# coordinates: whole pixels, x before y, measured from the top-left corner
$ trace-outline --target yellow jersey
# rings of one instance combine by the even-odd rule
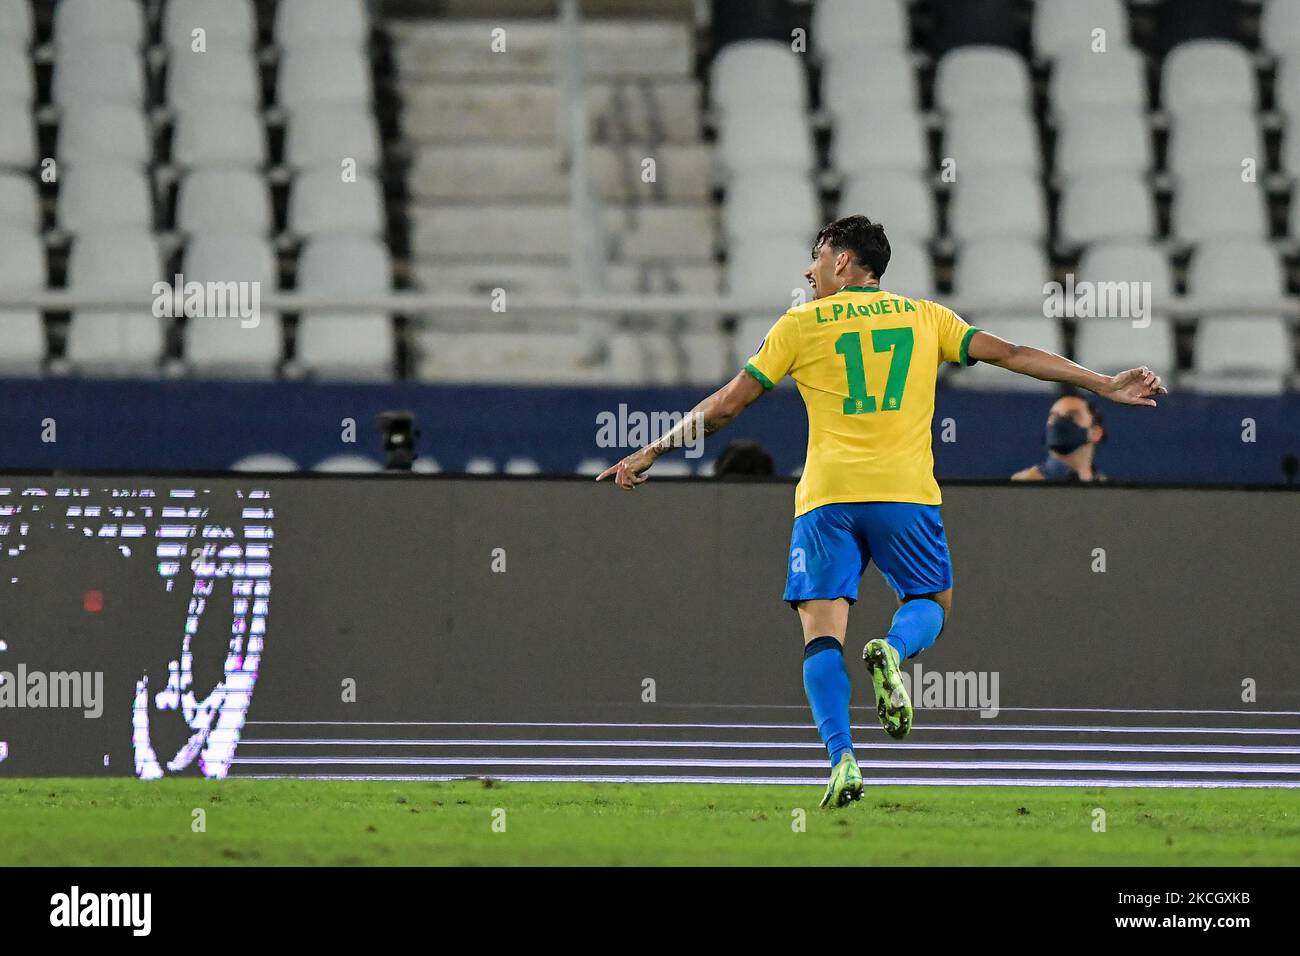
[[[796,492],[795,517],[825,504],[848,502],[906,502],[940,505],[941,492],[934,477],[931,433],[937,376],[941,361],[971,364],[967,349],[976,329],[947,308],[930,301],[912,299],[870,287],[846,287],[839,292],[788,310],[774,325],[744,369],[769,390],[788,374],[796,381],[808,415],[808,443],[804,468]]]

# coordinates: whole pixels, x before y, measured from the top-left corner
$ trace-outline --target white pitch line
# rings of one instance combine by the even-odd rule
[[[511,767],[532,766],[583,767],[587,766],[753,768],[796,769],[825,767],[825,760],[733,760],[665,757],[656,759],[608,757],[579,758],[491,757],[332,757],[235,757],[232,763],[244,765],[379,765],[402,766],[406,765],[503,766]],[[962,770],[1028,770],[1192,773],[1210,772],[1300,774],[1300,764],[1263,764],[1077,761],[1016,761],[872,760],[863,764],[863,768]]]
[[[1300,789],[1300,781],[1172,780],[1161,779],[1081,778],[1019,778],[874,777],[866,781],[868,786],[1002,786],[1129,789],[1140,788],[1197,789]],[[824,778],[694,776],[562,775],[501,775],[490,779],[508,783],[583,783],[662,784],[782,785],[822,788],[826,784]],[[479,778],[447,774],[236,774],[233,779],[275,779],[416,782],[453,782]]]
[[[803,749],[824,750],[824,744],[814,741],[768,742],[738,741],[699,741],[588,739],[346,739],[339,738],[265,739],[245,739],[240,742],[241,748],[252,746],[343,746],[510,747],[587,748],[594,747],[672,749]],[[949,743],[886,742],[854,744],[854,750],[1023,751],[1120,753],[1202,753],[1300,755],[1300,746],[1160,744],[1095,744],[1011,742],[1001,743],[960,742]]]

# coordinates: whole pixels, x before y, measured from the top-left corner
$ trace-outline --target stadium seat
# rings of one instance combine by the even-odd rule
[[[36,134],[30,110],[25,103],[13,101],[0,100],[0,128],[5,134],[0,140],[0,167],[19,169],[28,169],[36,166]]]
[[[1295,369],[1294,360],[1295,349],[1288,323],[1280,317],[1206,317],[1198,323],[1193,345],[1194,355],[1193,371],[1179,382],[1194,390],[1208,393],[1277,394],[1284,390]]]
[[[29,176],[15,172],[0,171],[0,225],[14,229],[35,233],[41,224],[39,197],[34,180]]]
[[[100,376],[155,374],[164,343],[164,332],[161,320],[153,316],[147,307],[127,311],[79,310],[72,314],[67,331],[66,356],[80,371]],[[72,246],[68,266],[68,287],[75,291],[90,291],[145,298],[159,278],[162,270],[157,241],[148,230],[102,231],[79,236]]]
[[[150,182],[147,175],[134,166],[118,163],[94,162],[69,166],[61,172],[57,204],[59,225],[72,232],[118,226],[152,228],[154,221],[154,206]]]
[[[779,315],[798,301],[805,301],[811,294],[804,274],[810,262],[811,239],[788,235],[757,237],[740,237],[727,248],[725,284],[732,297],[742,297],[756,303],[770,303],[774,315]]]
[[[1156,211],[1151,191],[1139,174],[1113,171],[1098,171],[1079,175],[1066,184],[1058,215],[1058,234],[1065,243],[1075,245],[1105,240],[1153,238],[1156,227]]]
[[[1062,115],[1055,153],[1056,171],[1067,180],[1082,174],[1099,170],[1114,170],[1133,173],[1148,172],[1153,164],[1153,144],[1146,114],[1139,109],[1116,106],[1089,106]]]
[[[930,166],[930,152],[925,128],[921,116],[911,108],[894,106],[872,110],[870,123],[840,123],[836,126],[831,146],[831,162],[835,169],[846,174],[887,169],[921,172]]]
[[[0,39],[7,44],[25,46],[31,42],[33,33],[33,25],[32,6],[30,0],[0,0]]]
[[[1261,42],[1267,49],[1276,54],[1280,54],[1300,48],[1300,6],[1292,0],[1266,0],[1261,19],[1259,33]]]
[[[249,299],[231,296],[224,315],[193,316],[186,319],[184,334],[184,357],[195,373],[202,376],[229,378],[270,378],[274,373],[282,354],[282,334],[279,314],[259,309],[256,324],[246,326],[236,307]],[[263,239],[241,233],[207,233],[191,239],[184,250],[182,270],[186,283],[255,283],[258,297],[273,294],[278,287],[276,260],[269,243]]]
[[[1021,314],[1008,316],[996,312],[973,317],[967,314],[967,319],[988,332],[1015,344],[1029,346],[1063,354],[1065,350],[1064,336],[1058,321],[1040,316],[1028,317]],[[969,367],[955,368],[943,381],[955,387],[1028,392],[1048,392],[1057,389],[1054,384],[1038,380],[1028,376],[1015,374],[993,365],[979,363]]]
[[[289,230],[300,236],[315,236],[325,234],[378,235],[384,227],[383,200],[378,183],[369,174],[359,173],[355,182],[344,182],[338,170],[315,170],[300,174],[292,184],[288,212]]]
[[[1300,118],[1300,45],[1279,55],[1274,85],[1275,97],[1278,107],[1290,125]]]
[[[1041,311],[1044,299],[1043,286],[1051,279],[1051,269],[1044,248],[1040,243],[1024,239],[991,239],[987,241],[973,241],[962,246],[957,256],[953,282],[953,294],[962,304],[963,310],[969,310],[968,302],[980,303],[984,312],[990,302],[995,310],[1008,312],[1018,309]]]
[[[241,472],[294,472],[299,470],[298,464],[291,458],[285,455],[276,453],[261,453],[247,456],[233,463],[230,467],[230,471]]]
[[[754,112],[746,114],[736,113],[725,116],[720,126],[717,147],[717,159],[726,175],[733,176],[752,171],[786,171],[809,172],[814,166],[813,143],[803,115],[794,114],[775,120],[771,114]],[[783,130],[782,135],[773,135],[773,129]]]
[[[57,105],[66,106],[87,103],[120,102],[139,107],[144,99],[144,71],[142,61],[135,51],[124,46],[91,44],[71,55],[58,56],[54,66],[52,85],[53,100]]]
[[[820,86],[822,107],[838,122],[861,123],[877,109],[885,107],[916,109],[919,103],[917,76],[911,57],[905,48],[871,47],[871,56],[842,55],[829,60],[823,67]]]
[[[1094,31],[1103,29],[1107,51],[1128,46],[1129,39],[1128,13],[1122,0],[1038,0],[1034,7],[1032,31],[1034,52],[1040,59],[1052,59],[1059,56],[1080,53],[1098,55],[1094,47]]]
[[[648,385],[713,385],[734,375],[739,363],[747,359],[752,352],[748,352],[742,357],[733,357],[734,350],[728,337],[719,332],[687,333],[677,336],[637,331],[614,333],[609,340],[609,371],[612,380],[641,382]]]
[[[490,382],[524,384],[597,384],[609,381],[603,365],[594,361],[591,341],[584,335],[555,332],[452,332],[429,330],[420,332],[416,339],[419,356],[416,367],[420,380],[431,382]]]
[[[1079,279],[1095,283],[1130,282],[1150,283],[1150,301],[1155,315],[1164,315],[1175,294],[1172,269],[1168,258],[1151,242],[1114,241],[1096,243],[1088,247],[1081,258],[1078,268]]]
[[[916,299],[933,299],[937,291],[933,260],[927,248],[918,241],[901,239],[897,241],[891,240],[891,258],[880,283],[882,289]]]
[[[227,167],[240,166],[258,168],[265,165],[267,156],[266,133],[259,114],[241,105],[213,104],[196,104],[183,111],[176,119],[172,145],[172,158],[175,163],[186,168],[209,166]]]
[[[1036,124],[1029,113],[1018,107],[1000,107],[995,105],[986,110],[960,112],[946,121],[942,156],[954,159],[959,178],[965,172],[978,169],[1040,171],[1041,157]]]
[[[1128,48],[1114,48],[1103,54],[1086,52],[1062,54],[1053,63],[1049,84],[1049,96],[1053,113],[1060,119],[1075,110],[1086,107],[1116,107],[1145,110],[1148,104],[1144,59],[1139,52]]]
[[[279,0],[274,27],[276,42],[285,49],[324,43],[332,45],[349,44],[359,48],[365,44],[369,35],[369,20],[363,0]]]
[[[371,62],[364,53],[352,47],[314,44],[286,50],[281,57],[277,82],[277,103],[291,110],[308,103],[327,103],[369,106],[372,96]]]
[[[1175,116],[1169,140],[1168,165],[1171,171],[1179,175],[1195,172],[1202,169],[1241,167],[1244,160],[1253,160],[1259,169],[1264,169],[1267,161],[1262,136],[1253,114],[1218,108],[1206,109]]]
[[[180,51],[189,51],[192,46],[194,30],[202,28],[206,34],[207,55],[219,50],[251,50],[256,43],[257,31],[253,3],[248,0],[169,0],[164,9],[162,36],[174,60]]]
[[[949,209],[949,232],[960,242],[993,238],[1012,238],[1043,239],[1047,233],[1047,212],[1045,198],[1036,175],[1022,171],[1001,172],[992,170],[977,170],[965,175],[959,175]]]
[[[322,167],[339,170],[344,159],[352,159],[360,170],[369,170],[378,166],[382,160],[377,123],[371,110],[327,105],[308,105],[295,111],[287,130],[285,144],[285,160],[294,169]]]
[[[238,231],[259,236],[271,233],[273,222],[270,195],[264,178],[256,172],[245,169],[200,169],[189,173],[180,184],[177,197],[176,218],[177,229],[187,233],[206,231]]]
[[[318,376],[333,378],[380,379],[392,377],[396,346],[391,316],[381,312],[342,314],[304,314],[299,320],[296,342],[296,361]],[[308,295],[333,294],[363,295],[385,293],[391,289],[391,264],[386,246],[373,238],[327,237],[310,241],[303,249],[298,265],[297,290]]]
[[[90,47],[107,43],[138,49],[144,44],[144,13],[141,5],[133,0],[61,0],[54,8],[54,36],[60,49]]]
[[[937,232],[935,199],[930,185],[921,174],[902,170],[882,170],[849,174],[842,191],[837,216],[863,214],[884,225],[891,240],[908,239],[926,241]]]
[[[1111,374],[1131,368],[1145,365],[1158,369],[1173,369],[1176,365],[1176,359],[1172,324],[1166,318],[1154,317],[1145,327],[1136,327],[1131,319],[1112,317],[1096,317],[1079,319],[1076,334],[1075,361],[1102,374]]]
[[[1218,170],[1202,170],[1179,178],[1171,211],[1171,233],[1179,240],[1193,243],[1216,237],[1266,238],[1270,231],[1267,217],[1264,187],[1256,183],[1242,182],[1242,168],[1236,166]]]
[[[72,104],[63,109],[59,125],[58,156],[61,161],[72,164],[84,161],[105,161],[145,166],[153,157],[152,132],[143,112],[134,106],[118,103]]]
[[[842,56],[858,59],[867,50],[873,58],[880,48],[906,48],[910,41],[907,11],[902,0],[818,0],[814,6],[812,17],[812,51],[821,57],[832,59]]]
[[[1283,296],[1286,292],[1283,265],[1275,248],[1266,239],[1218,238],[1204,241],[1194,249],[1188,268],[1188,293],[1197,296],[1214,296],[1237,301],[1254,297],[1273,299]]]
[[[720,51],[710,66],[710,98],[715,110],[725,117],[737,105],[742,111],[751,104],[761,104],[764,110],[786,107],[799,112],[806,111],[808,106],[807,77],[800,59],[787,44],[772,40],[748,40],[729,44]]]
[[[1255,68],[1249,52],[1238,44],[1223,40],[1197,40],[1180,44],[1169,52],[1163,65],[1161,76],[1161,95],[1163,108],[1174,114],[1184,114],[1212,107],[1253,113],[1256,108],[1258,96]]]
[[[1029,72],[1023,59],[1013,51],[1001,47],[983,46],[965,46],[947,53],[939,61],[936,69],[934,94],[937,106],[945,112],[952,113],[967,108],[977,111],[1000,105],[1015,106],[1028,110],[1031,104],[1031,92]]]
[[[0,375],[10,377],[40,375],[46,355],[46,333],[41,313],[33,309],[0,309]],[[39,237],[25,230],[0,226],[0,241],[6,253],[0,259],[0,296],[43,292],[46,286],[47,272],[45,247]]]
[[[1300,116],[1295,120],[1288,119],[1286,125],[1281,147],[1281,170],[1292,178],[1300,177]]]
[[[29,105],[34,98],[35,83],[32,65],[25,48],[9,38],[0,33],[0,101],[14,105]]]
[[[734,176],[727,181],[722,211],[723,234],[727,241],[735,241],[743,236],[791,235],[803,238],[815,235],[821,224],[820,201],[809,177],[799,172],[781,171],[753,171]]]
[[[243,106],[250,110],[258,109],[261,102],[261,85],[256,62],[252,53],[239,49],[222,49],[199,53],[184,51],[173,52],[168,61],[166,79],[167,100],[173,108],[184,109],[200,104],[217,103]]]

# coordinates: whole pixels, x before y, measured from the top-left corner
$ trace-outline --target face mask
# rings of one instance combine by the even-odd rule
[[[1067,417],[1060,417],[1047,425],[1045,439],[1047,447],[1052,451],[1062,454],[1068,454],[1087,443],[1088,437],[1087,430]]]

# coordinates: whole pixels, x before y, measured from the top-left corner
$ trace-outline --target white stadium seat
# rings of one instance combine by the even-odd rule
[[[144,39],[144,13],[141,4],[132,0],[61,0],[54,8],[54,32],[57,45],[65,49],[69,46],[86,47],[110,43],[139,49]]]
[[[247,456],[235,462],[230,466],[230,470],[238,472],[292,472],[300,470],[298,464],[288,456],[276,453],[261,453]]]
[[[728,179],[722,210],[723,236],[728,241],[734,241],[743,236],[782,234],[805,238],[815,235],[821,224],[820,201],[809,177],[802,172],[778,171],[767,172],[757,171],[744,173]]]
[[[1003,237],[1042,239],[1047,235],[1047,213],[1045,197],[1036,175],[1022,171],[1001,172],[990,170],[978,170],[966,175],[959,175],[949,209],[949,231],[959,241]]]
[[[824,58],[855,57],[865,52],[875,55],[878,48],[906,48],[910,41],[907,11],[903,0],[817,0],[812,15],[812,48],[814,53]]]
[[[1267,240],[1246,238],[1226,239],[1206,239],[1196,247],[1189,263],[1188,274],[1188,291],[1190,295],[1230,297],[1234,300],[1253,297],[1278,298],[1286,293],[1282,261],[1274,248]]]
[[[26,48],[7,36],[0,34],[0,101],[15,105],[29,105],[34,98],[35,84],[32,64],[28,56]]]
[[[298,321],[296,358],[301,365],[320,376],[359,379],[391,378],[396,348],[393,320],[383,312],[358,313],[304,314]],[[387,247],[375,238],[326,237],[308,242],[299,259],[297,289],[306,295],[337,294],[365,295],[385,293],[391,289],[391,265]]]
[[[843,55],[832,59],[824,65],[821,76],[821,104],[840,123],[863,123],[870,125],[873,112],[882,107],[896,107],[916,109],[919,101],[916,71],[909,53],[905,48],[871,47],[870,56]]]
[[[0,139],[0,167],[27,169],[36,166],[36,133],[29,107],[23,102],[0,100],[0,130],[4,130],[4,137]]]
[[[789,170],[807,172],[813,168],[814,156],[812,140],[805,116],[800,113],[778,111],[735,113],[724,116],[719,131],[717,147],[718,161],[727,176],[733,176],[749,171]]]
[[[9,44],[24,46],[31,42],[33,31],[32,5],[30,0],[0,0],[0,39]]]
[[[592,361],[592,343],[588,337],[574,333],[550,332],[446,332],[429,330],[419,333],[416,339],[420,356],[416,368],[421,380],[432,382],[490,382],[524,384],[603,384],[609,380],[604,369]]]
[[[1113,48],[1102,54],[1086,52],[1060,55],[1053,63],[1049,82],[1049,96],[1053,113],[1059,118],[1081,107],[1118,107],[1145,110],[1148,104],[1144,57],[1131,48]]]
[[[1095,55],[1096,30],[1104,31],[1105,50],[1110,50],[1127,46],[1129,39],[1128,13],[1122,0],[1037,0],[1033,13],[1032,37],[1035,54],[1042,59],[1051,59],[1064,54],[1086,53]]]
[[[211,49],[202,53],[183,51],[172,52],[168,61],[166,79],[167,98],[172,108],[185,109],[197,104],[218,103],[243,106],[251,111],[257,109],[261,101],[261,86],[256,62],[252,53],[238,49]]]
[[[89,162],[69,166],[61,172],[58,196],[58,220],[63,228],[73,232],[119,226],[152,228],[154,221],[153,197],[148,176],[135,166],[119,163]]]
[[[300,174],[292,184],[288,213],[289,230],[300,236],[313,236],[326,234],[377,235],[384,229],[383,199],[377,181],[368,174],[359,173],[355,181],[343,181],[340,170],[316,170]]]
[[[1266,0],[1260,23],[1260,38],[1263,45],[1276,54],[1294,50],[1300,46],[1300,6],[1292,0]]]
[[[925,127],[921,116],[909,107],[882,107],[872,112],[870,122],[857,124],[841,123],[836,126],[831,145],[832,167],[843,173],[889,169],[920,171],[930,167],[930,154]]]
[[[710,96],[713,106],[724,115],[737,105],[742,110],[751,105],[761,104],[763,109],[789,107],[800,112],[806,110],[808,103],[807,78],[802,61],[787,44],[772,40],[747,40],[728,44],[717,55],[710,66]]]
[[[919,173],[901,170],[881,170],[850,174],[844,184],[839,205],[838,216],[862,214],[883,225],[891,241],[901,239],[928,240],[936,231],[936,209],[933,191],[927,180]]]
[[[40,213],[39,198],[35,182],[31,177],[15,172],[0,172],[0,226],[36,233],[40,223]]]
[[[285,161],[295,169],[326,167],[338,170],[345,159],[352,160],[360,170],[374,169],[382,160],[377,123],[373,113],[368,109],[327,105],[307,105],[295,111],[286,133],[285,146]]]
[[[1037,173],[1042,165],[1036,124],[1031,115],[1017,106],[992,106],[986,110],[961,112],[947,119],[942,150],[944,158],[954,160],[958,177],[971,170],[985,169],[1006,170],[1024,170]]]
[[[1218,108],[1207,109],[1178,115],[1174,118],[1169,141],[1168,164],[1170,170],[1179,175],[1195,172],[1202,169],[1237,167],[1241,169],[1245,160],[1253,161],[1257,169],[1264,169],[1267,159],[1261,132],[1252,114]]]
[[[88,309],[74,312],[68,323],[66,357],[81,371],[97,375],[155,375],[164,344],[163,322],[152,315],[147,307],[118,312]],[[73,242],[68,265],[68,287],[75,291],[116,294],[144,298],[160,278],[162,267],[157,241],[149,231],[119,229],[81,235]]]
[[[180,184],[177,198],[176,221],[179,230],[189,233],[200,231],[239,231],[253,235],[264,235],[270,232],[273,224],[270,194],[265,180],[259,173],[246,169],[200,169],[189,173]]]
[[[1042,243],[1024,239],[990,239],[986,241],[972,241],[962,246],[957,256],[953,284],[953,295],[963,302],[993,303],[1001,310],[1010,312],[1015,309],[1041,309],[1044,301],[1043,285],[1051,279],[1051,269]]]
[[[733,296],[761,303],[770,302],[773,313],[777,316],[799,301],[804,301],[812,295],[804,275],[811,261],[812,237],[783,236],[747,237],[742,236],[727,247],[726,286]]]
[[[245,303],[254,304],[262,297],[274,294],[278,287],[276,260],[266,239],[241,233],[207,233],[191,239],[183,252],[182,271],[186,282],[255,284],[258,299],[230,297],[225,315],[190,316],[186,319],[184,356],[197,374],[205,376],[248,379],[269,378],[275,371],[282,354],[281,320],[278,313],[259,309],[254,322],[241,316],[235,306]]]
[[[46,355],[46,333],[40,312],[33,309],[0,309],[0,375],[14,377],[40,374]],[[25,230],[0,227],[0,243],[5,251],[0,260],[0,295],[44,292],[47,278],[46,254],[43,242],[35,235]]]
[[[1156,227],[1155,203],[1148,185],[1138,173],[1104,170],[1079,175],[1066,184],[1058,215],[1058,231],[1061,239],[1068,244],[1086,244],[1101,240],[1146,239],[1153,237]]]
[[[1185,377],[1184,384],[1194,390],[1213,393],[1274,394],[1282,392],[1294,370],[1294,347],[1288,322],[1279,317],[1230,317],[1204,316],[1198,323],[1193,345],[1194,355],[1193,372]]]
[[[267,156],[266,133],[259,114],[241,105],[231,104],[196,104],[183,111],[176,119],[172,149],[173,161],[182,167],[221,166],[227,167],[240,166],[257,168],[265,165]]]
[[[1145,365],[1158,369],[1173,369],[1176,362],[1172,322],[1159,316],[1151,318],[1149,324],[1136,325],[1132,318],[1110,317],[1079,318],[1076,333],[1075,361],[1102,374],[1111,374],[1131,368]]]
[[[1300,115],[1300,45],[1287,50],[1279,56],[1275,80],[1275,96],[1278,107],[1287,119],[1289,124],[1293,124]]]
[[[1138,108],[1093,106],[1062,115],[1055,153],[1056,171],[1067,179],[1096,170],[1116,170],[1137,173],[1149,171],[1153,164],[1153,144],[1146,114]]]
[[[1171,232],[1179,240],[1193,243],[1216,237],[1266,238],[1269,234],[1264,187],[1257,183],[1243,182],[1241,167],[1236,166],[1218,170],[1202,170],[1179,177],[1171,211]]]
[[[152,131],[143,112],[137,107],[120,103],[70,104],[63,109],[59,125],[58,156],[61,161],[73,164],[84,161],[127,163],[142,167],[153,158]]]
[[[937,293],[933,261],[927,248],[918,241],[901,239],[897,241],[891,240],[891,258],[880,283],[882,289],[916,299],[933,299]]]
[[[1028,69],[1023,59],[1016,52],[1000,47],[975,45],[960,47],[945,54],[938,62],[935,79],[935,101],[940,110],[951,112],[968,109],[977,111],[1000,105],[1017,106],[1027,110],[1030,106],[1031,87]]]
[[[371,473],[383,471],[381,463],[367,456],[358,454],[340,454],[325,459],[317,463],[312,470],[317,472],[336,473]]]
[[[279,104],[291,110],[304,104],[322,102],[366,106],[372,102],[371,62],[364,53],[352,47],[314,44],[285,50],[281,58],[277,82],[277,97]]]
[[[354,45],[359,48],[368,40],[369,20],[363,0],[280,0],[277,7],[275,23],[275,39],[280,46],[290,48],[321,43]]]
[[[208,54],[216,50],[251,50],[257,39],[257,30],[253,3],[248,0],[170,0],[164,8],[163,27],[163,41],[175,57],[178,51],[191,50],[194,32],[197,28],[204,31]]]
[[[975,317],[965,316],[974,325],[1010,342],[1063,354],[1065,350],[1064,336],[1058,321],[1044,317],[1028,317],[1022,314],[1007,316],[994,313]],[[978,363],[972,366],[954,369],[944,381],[948,384],[962,388],[1032,392],[1051,392],[1057,387],[1051,383],[1043,382],[1028,376],[1015,374],[986,363]]]
[[[1172,269],[1167,256],[1151,242],[1137,241],[1111,241],[1091,244],[1081,258],[1078,268],[1078,279],[1096,283],[1133,282],[1150,283],[1150,301],[1154,315],[1166,314],[1168,304],[1174,299],[1175,291]]]
[[[1163,107],[1176,115],[1212,107],[1252,111],[1256,108],[1258,97],[1255,67],[1249,52],[1243,46],[1224,40],[1194,40],[1177,45],[1166,55],[1161,74],[1161,94]]]
[[[139,106],[144,100],[144,69],[141,57],[133,50],[125,46],[91,44],[71,55],[59,56],[54,66],[52,88],[54,102],[61,106],[85,103],[120,102]]]

